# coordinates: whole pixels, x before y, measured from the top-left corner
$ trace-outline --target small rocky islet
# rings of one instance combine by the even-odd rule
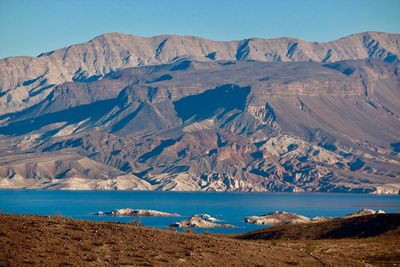
[[[244,221],[248,223],[255,224],[267,224],[294,223],[300,223],[309,222],[310,218],[300,215],[293,213],[289,213],[285,211],[276,211],[274,212],[258,216],[250,216],[245,218]]]
[[[188,219],[173,223],[168,226],[173,227],[179,227],[202,228],[233,228],[236,226],[229,224],[225,224],[217,223],[223,221],[206,214],[195,214],[188,218]],[[98,216],[115,216],[148,217],[179,217],[182,215],[175,213],[170,213],[156,210],[138,209],[124,208],[119,209],[115,209],[111,211],[99,211],[92,214]]]
[[[221,222],[222,221],[218,219],[211,216],[207,214],[196,214],[185,220],[180,221],[169,225],[171,226],[169,227],[180,227],[201,228],[235,228],[235,226],[230,224],[222,224],[217,222]]]
[[[383,214],[386,212],[382,210],[364,209],[362,209],[354,213],[349,214],[344,216],[344,218],[349,218],[363,216],[368,215]]]
[[[111,211],[106,212],[102,211],[99,211],[95,213],[93,213],[93,215],[102,216],[106,215],[111,216],[122,216],[143,217],[180,217],[180,215],[176,213],[171,213],[155,210],[139,209],[124,208],[120,209],[115,209]]]
[[[284,211],[277,211],[259,216],[250,216],[245,218],[244,221],[248,223],[262,225],[290,224],[303,223],[308,223],[324,221],[334,219],[333,217],[317,217],[309,218],[295,213],[291,213]],[[386,213],[382,210],[362,209],[358,211],[344,216],[341,218],[350,218],[354,217],[370,215],[378,214],[382,214]]]
[[[244,220],[247,223],[261,225],[293,224],[304,223],[309,223],[325,221],[335,219],[334,217],[315,217],[311,218],[301,215],[284,211],[276,211],[262,215],[258,215],[245,217]],[[236,225],[220,223],[223,221],[208,214],[195,214],[184,220],[172,223],[168,226],[172,227],[193,228],[236,228]],[[171,213],[155,210],[139,209],[123,208],[121,209],[116,209],[107,212],[99,211],[92,214],[99,216],[121,216],[144,217],[181,217],[181,215],[177,213]],[[340,218],[351,218],[361,216],[380,214],[384,214],[386,212],[382,210],[364,209],[346,215]]]

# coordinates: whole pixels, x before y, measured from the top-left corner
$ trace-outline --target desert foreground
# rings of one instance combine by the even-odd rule
[[[0,266],[58,266],[62,265],[87,266],[113,266],[117,265],[144,266],[279,266],[289,265],[310,266],[365,266],[369,264],[381,266],[389,266],[400,264],[400,214],[380,214],[350,219],[337,219],[318,223],[277,226],[242,235],[226,235],[198,234],[187,231],[183,233],[171,230],[164,230],[141,226],[134,223],[130,224],[73,220],[59,216],[54,217],[22,215],[0,215]]]

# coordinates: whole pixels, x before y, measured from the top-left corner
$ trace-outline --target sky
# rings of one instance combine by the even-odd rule
[[[0,58],[19,55],[36,56],[40,53],[87,41],[106,32],[118,32],[144,36],[151,36],[163,34],[193,35],[216,40],[235,40],[256,37],[265,38],[286,37],[295,37],[308,41],[330,41],[354,33],[366,31],[400,32],[400,0],[276,0],[272,1],[268,0],[163,0],[92,0],[0,0]]]

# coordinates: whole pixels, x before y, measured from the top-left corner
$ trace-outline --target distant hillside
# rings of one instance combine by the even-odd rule
[[[399,34],[368,33],[354,35],[329,43],[309,43],[287,38],[269,40],[253,39],[244,41],[216,42],[193,37],[163,36],[144,38],[118,34],[106,34],[87,43],[47,53],[35,58],[11,58],[0,61],[1,102],[0,129],[0,188],[171,190],[194,191],[305,191],[398,194],[400,190],[400,92]]]

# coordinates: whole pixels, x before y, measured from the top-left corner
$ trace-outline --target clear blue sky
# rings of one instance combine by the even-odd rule
[[[247,0],[175,0],[171,1],[135,0],[111,0],[107,1],[97,0],[29,0],[0,0],[0,58],[18,55],[28,55],[35,56],[42,52],[48,51],[89,40],[105,32],[119,32],[145,36],[164,34],[195,35],[218,40],[229,40],[256,37],[268,38],[285,36],[296,37],[309,41],[324,41],[333,40],[350,34],[370,30],[400,33],[400,0],[285,0]]]

